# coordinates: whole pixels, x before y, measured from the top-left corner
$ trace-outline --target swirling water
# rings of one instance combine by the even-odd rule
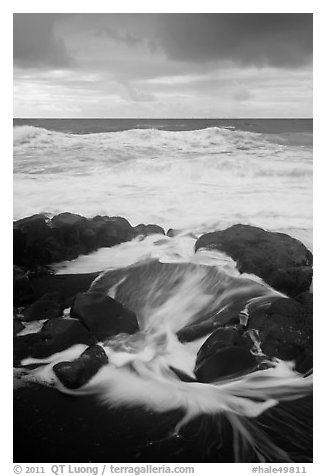
[[[255,417],[285,400],[294,400],[310,393],[312,384],[310,376],[303,378],[293,371],[291,364],[278,361],[270,362],[270,368],[233,380],[209,384],[179,381],[169,369],[173,366],[192,376],[196,354],[203,340],[181,345],[175,333],[193,320],[203,311],[211,307],[218,313],[237,299],[250,307],[279,295],[254,276],[239,276],[233,261],[218,253],[192,253],[196,235],[238,223],[250,224],[274,231],[282,231],[298,238],[312,249],[312,133],[310,121],[159,121],[41,121],[17,120],[14,129],[14,215],[16,219],[43,211],[50,216],[68,210],[89,217],[99,214],[124,216],[134,225],[141,223],[155,223],[167,228],[176,228],[181,232],[174,238],[153,236],[127,243],[80,258],[73,263],[56,265],[57,272],[82,272],[124,268],[118,281],[106,286],[105,292],[136,311],[141,318],[139,335],[101,343],[110,361],[85,388],[70,393],[76,394],[93,393],[106,405],[142,405],[151,411],[160,412],[182,408],[186,414],[176,427],[177,432],[190,420],[203,413],[213,415],[221,413],[227,415],[235,433],[235,460],[244,461],[242,449],[249,446],[261,461],[287,461],[291,459],[282,449],[275,446],[255,424]],[[52,355],[52,362],[30,374],[29,378],[55,385],[63,392],[69,392],[56,380],[52,369],[55,362],[77,357],[83,349],[69,349],[69,355]],[[156,269],[153,276],[136,272],[130,293],[124,286],[130,265],[149,258],[158,259],[165,272]]]

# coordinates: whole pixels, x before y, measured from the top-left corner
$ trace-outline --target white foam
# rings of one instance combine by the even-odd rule
[[[212,128],[195,131],[184,131],[132,130],[119,132],[79,135],[47,131],[29,126],[21,126],[14,129],[17,138],[14,145],[14,217],[19,218],[43,211],[53,214],[67,210],[89,216],[100,214],[125,216],[135,225],[143,222],[156,223],[166,228],[178,228],[203,232],[219,221],[226,224],[248,223],[274,230],[291,227],[312,230],[312,148],[307,146],[283,145],[269,141],[264,135],[241,131],[233,131],[221,128]]]

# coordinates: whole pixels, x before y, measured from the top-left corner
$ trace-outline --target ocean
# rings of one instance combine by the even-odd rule
[[[286,232],[299,239],[312,249],[312,183],[313,125],[311,119],[69,119],[14,119],[14,220],[37,213],[45,213],[50,216],[67,210],[89,217],[99,214],[126,217],[134,227],[139,223],[155,223],[166,229],[172,228],[199,235],[205,232],[222,229],[236,223],[256,225],[268,230]]]
[[[140,330],[132,334],[120,333],[100,343],[109,360],[84,387],[67,389],[53,371],[54,364],[77,359],[88,346],[79,344],[42,359],[28,357],[22,361],[26,374],[27,382],[45,385],[47,392],[38,388],[28,397],[38,404],[38,420],[52,423],[44,430],[35,425],[41,435],[35,451],[63,461],[76,457],[78,461],[165,461],[310,462],[312,376],[309,371],[304,377],[293,369],[294,362],[270,358],[262,353],[258,333],[249,331],[252,342],[251,354],[264,359],[263,363],[268,367],[206,383],[195,375],[198,355],[212,329],[188,342],[181,342],[178,332],[194,324],[204,325],[212,314],[216,323],[223,326],[223,312],[249,315],[284,296],[253,275],[241,274],[232,258],[213,250],[194,251],[196,240],[203,233],[242,223],[291,234],[312,250],[312,161],[313,149],[312,120],[135,119],[14,119],[14,220],[40,212],[50,216],[67,211],[90,217],[97,215],[124,216],[133,225],[154,223],[175,232],[168,235],[138,236],[131,241],[82,256],[73,261],[52,265],[57,275],[106,271],[92,283],[90,296],[102,295],[114,298],[136,314]],[[26,324],[20,335],[37,332],[44,320]],[[66,438],[57,437],[72,414],[75,420],[66,430]],[[282,338],[277,324],[274,329],[276,346]],[[71,399],[63,399],[59,392],[77,397],[70,409]],[[62,440],[64,448],[52,455],[58,440]],[[24,422],[26,410],[18,394],[18,404],[22,409]],[[48,400],[53,411],[53,422],[48,417]],[[289,324],[290,331],[301,335],[302,331]],[[27,413],[33,429],[36,415]],[[156,435],[149,433],[146,427],[158,429]]]

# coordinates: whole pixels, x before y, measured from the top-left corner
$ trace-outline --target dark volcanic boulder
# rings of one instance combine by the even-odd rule
[[[304,369],[312,363],[313,328],[312,321],[312,314],[307,311],[304,306],[294,299],[279,298],[270,305],[266,310],[259,309],[250,314],[247,328],[257,330],[261,344],[261,349],[268,357],[275,357],[289,361],[295,361],[296,365],[296,370]]]
[[[34,297],[34,293],[28,274],[22,269],[15,265],[13,267],[13,297],[14,305],[18,306],[32,301]]]
[[[309,290],[311,283],[312,283],[313,271],[311,266],[297,266],[295,267],[291,267],[274,271],[270,277],[269,284],[275,289],[279,290],[284,293],[293,298],[298,292],[303,292]]]
[[[35,302],[25,309],[23,313],[23,321],[31,321],[38,320],[51,319],[60,317],[62,313],[62,309],[59,304],[52,300],[47,300],[43,299]]]
[[[30,266],[34,264],[43,264],[47,263],[47,254],[43,244],[51,237],[51,232],[47,224],[48,219],[44,215],[38,214],[40,215],[34,215],[14,222],[13,231],[14,229],[14,263],[18,265],[26,265]]]
[[[65,259],[71,259],[77,257],[78,255],[87,253],[98,248],[99,245],[96,230],[94,229],[92,221],[80,215],[67,212],[52,217],[51,225],[55,238],[65,247]]]
[[[235,225],[227,229],[202,235],[195,244],[196,251],[201,248],[216,249],[226,253],[236,261],[240,273],[252,273],[259,276],[276,289],[289,295],[294,296],[309,289],[312,277],[312,253],[299,241],[283,233],[268,232],[260,228],[247,225]]]
[[[65,299],[64,295],[60,292],[58,291],[50,291],[40,296],[39,300],[46,301],[50,301],[54,302],[59,305],[62,310],[64,309],[65,305]]]
[[[298,295],[294,298],[299,304],[300,302],[307,320],[308,318],[312,323],[313,315],[313,294],[309,292],[305,292]]]
[[[91,220],[92,230],[96,233],[96,237],[97,241],[99,247],[110,247],[120,243],[128,241],[134,238],[137,234],[131,225],[126,219],[122,217],[118,217],[96,216]]]
[[[68,212],[58,214],[51,219],[51,224],[53,227],[66,229],[69,230],[75,227],[79,227],[81,228],[87,221],[87,219],[81,215],[75,214]]]
[[[140,224],[136,226],[135,225],[134,229],[137,233],[138,234],[144,235],[146,236],[152,234],[161,234],[165,235],[165,232],[163,228],[157,225],[153,224],[147,224],[149,225],[141,224]]]
[[[139,330],[136,315],[131,311],[124,307],[118,302],[106,295],[98,292],[86,292],[77,295],[71,310],[71,316],[80,320],[98,340],[104,340],[109,337],[121,333],[125,333],[132,334]]]
[[[181,329],[177,332],[177,336],[180,342],[189,342],[193,341],[210,333],[214,331],[219,324],[212,320],[208,320],[198,324],[189,325]],[[239,318],[237,321],[238,322]]]
[[[33,333],[20,336],[14,336],[13,343],[13,366],[19,366],[21,361],[25,358],[32,356],[33,352],[33,346],[39,342],[40,342],[40,335],[37,333]]]
[[[211,382],[229,376],[236,374],[236,375],[253,370],[257,364],[255,357],[250,352],[250,347],[235,328],[227,327],[217,329],[205,342],[202,346],[197,355],[195,370],[195,374],[198,380],[202,382]]]
[[[286,298],[278,298],[272,302],[266,311],[266,315],[269,316],[275,314],[280,314],[284,316],[297,318],[298,322],[304,314],[304,309],[302,305],[294,299]]]
[[[87,253],[89,250],[83,240],[83,232],[87,227],[88,221],[86,218],[76,214],[65,212],[53,217],[51,221],[52,234],[65,250],[65,259],[74,259],[80,254]]]
[[[76,389],[86,384],[98,371],[102,366],[108,364],[108,359],[106,354],[101,346],[97,345],[90,347],[83,352],[78,359],[70,362],[61,362],[53,366],[53,370],[56,375],[63,385],[71,389]]]
[[[96,342],[87,329],[77,319],[53,319],[46,322],[43,326],[41,332],[19,336],[14,339],[14,361],[16,365],[23,359],[28,357],[32,357],[41,359],[49,356],[55,353],[60,352],[76,344],[81,344],[92,345]]]

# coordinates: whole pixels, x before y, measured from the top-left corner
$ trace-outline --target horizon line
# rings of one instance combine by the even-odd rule
[[[147,117],[29,117],[13,117],[14,120],[17,119],[21,120],[26,119],[39,120],[37,119],[50,120],[60,120],[64,119],[69,120],[73,119],[76,120],[313,120],[313,117],[216,117],[212,118],[202,117],[176,117],[163,117],[159,118]]]

